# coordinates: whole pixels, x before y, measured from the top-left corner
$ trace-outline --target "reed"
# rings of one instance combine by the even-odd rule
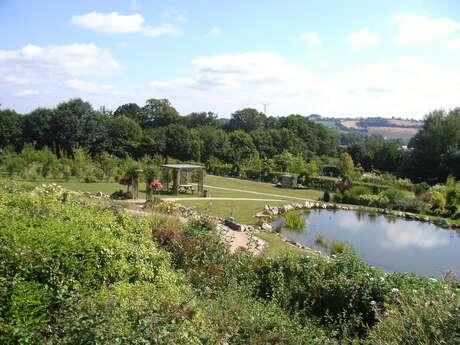
[[[320,234],[318,234],[315,238],[315,243],[325,248],[328,248],[329,244],[328,241],[324,235]]]
[[[292,230],[302,230],[304,226],[305,221],[301,212],[299,211],[291,211],[286,213],[284,217],[285,221],[284,225],[288,228]]]
[[[333,241],[332,242],[330,248],[331,255],[339,254],[342,253],[350,248],[347,244],[343,242]]]

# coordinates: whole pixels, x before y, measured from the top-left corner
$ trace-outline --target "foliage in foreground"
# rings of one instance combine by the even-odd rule
[[[181,228],[166,218],[134,219],[122,213],[117,213],[103,205],[83,206],[64,197],[57,188],[44,188],[30,192],[20,192],[7,183],[0,196],[0,344],[52,343],[67,344],[327,344],[349,343],[391,344],[391,334],[405,335],[415,343],[424,343],[431,335],[446,343],[454,343],[458,338],[459,285],[455,282],[443,282],[405,274],[386,274],[365,264],[353,253],[347,250],[334,259],[288,254],[273,258],[253,257],[247,252],[231,253],[204,217],[191,221]]]

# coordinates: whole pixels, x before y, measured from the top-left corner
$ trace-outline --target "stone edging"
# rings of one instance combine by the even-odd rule
[[[273,207],[270,205],[265,205],[264,211],[257,213],[254,217],[261,219],[267,218],[271,220],[274,217],[280,216],[287,212],[294,210],[319,210],[323,209],[332,210],[340,210],[363,211],[369,213],[372,209],[378,214],[413,220],[430,223],[445,228],[460,229],[460,224],[450,222],[446,219],[442,218],[439,219],[424,215],[407,212],[378,208],[372,208],[361,206],[336,204],[334,203],[327,203],[319,201],[305,201],[305,204],[295,203],[287,204],[280,207]]]

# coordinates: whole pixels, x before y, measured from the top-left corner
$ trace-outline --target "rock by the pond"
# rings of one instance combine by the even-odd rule
[[[270,206],[272,205],[267,204],[264,208],[264,213],[267,215],[273,216],[277,216],[279,214],[279,210],[278,207]]]
[[[294,210],[294,207],[292,205],[288,204],[287,205],[283,205],[280,210],[282,214],[283,213],[284,213]]]
[[[269,219],[273,216],[272,215],[260,212],[256,213],[255,217],[259,219]]]
[[[263,223],[261,226],[261,230],[266,231],[268,232],[273,230],[273,226],[272,225],[267,223]]]
[[[230,229],[238,231],[241,231],[241,224],[238,223],[233,220],[234,219],[229,217],[224,220],[224,225],[229,227]]]

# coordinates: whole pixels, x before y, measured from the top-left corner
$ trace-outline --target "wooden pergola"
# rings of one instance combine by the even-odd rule
[[[172,190],[175,195],[178,195],[180,188],[188,185],[189,173],[193,171],[199,171],[198,188],[198,195],[205,196],[204,185],[205,175],[206,171],[204,166],[199,165],[187,164],[165,164],[161,166],[163,170],[163,181],[166,186],[166,189],[169,190],[170,172],[172,172]]]

